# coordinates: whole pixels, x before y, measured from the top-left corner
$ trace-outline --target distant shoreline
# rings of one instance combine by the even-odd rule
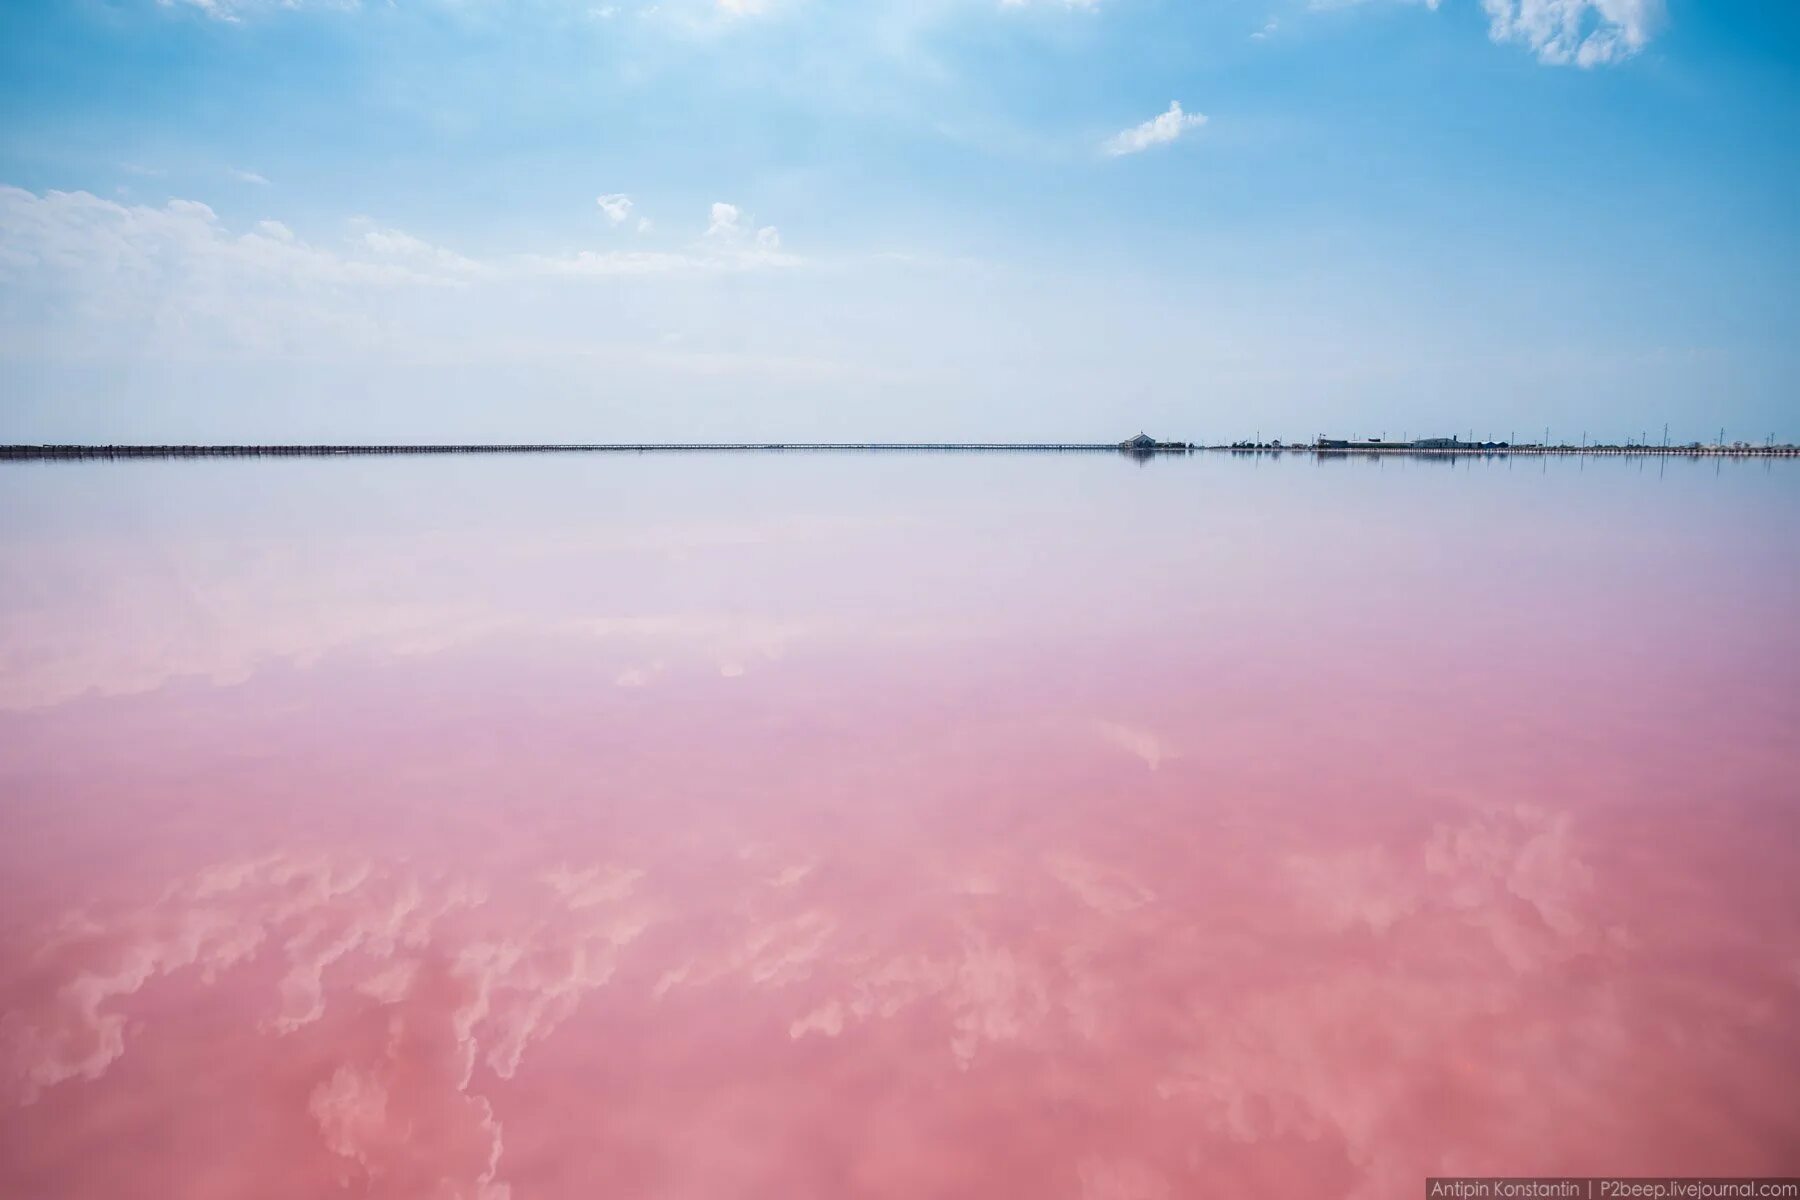
[[[1800,457],[1800,447],[1789,445],[1767,446],[1668,446],[1540,446],[1432,448],[1418,447],[1372,447],[1342,448],[1299,445],[1279,448],[1206,447],[1202,449],[1249,455],[1263,454],[1300,453],[1323,457],[1425,456],[1429,457],[1558,456],[1688,457],[1697,458],[1720,457]]]
[[[746,451],[959,451],[1124,452],[1118,443],[827,443],[764,443],[432,444],[222,445],[38,445],[22,444],[0,445],[0,459],[118,458],[159,457],[290,457],[294,456],[552,453],[741,452]],[[1199,449],[1182,444],[1165,444],[1143,452],[1160,453]]]
[[[212,457],[294,457],[451,454],[733,452],[754,451],[875,451],[1102,452],[1137,455],[1213,452],[1237,455],[1307,454],[1322,458],[1393,455],[1438,457],[1497,456],[1800,457],[1800,446],[1539,446],[1428,448],[1396,446],[1388,447],[1243,446],[1165,443],[1149,448],[1107,443],[771,443],[443,444],[230,445],[226,444],[161,445],[37,444],[0,444],[0,461]]]

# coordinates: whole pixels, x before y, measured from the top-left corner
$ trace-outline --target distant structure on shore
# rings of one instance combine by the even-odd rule
[[[1585,436],[1580,444],[1558,443],[1547,440],[1536,442],[1462,440],[1456,436],[1398,440],[1379,438],[1346,439],[1320,435],[1310,448],[1319,453],[1371,452],[1413,452],[1551,455],[1629,455],[1799,457],[1800,449],[1790,443],[1776,443],[1772,434],[1763,444],[1719,441],[1710,445],[1698,442],[1657,444],[1646,440],[1609,443],[1588,441]],[[1271,447],[1254,446],[1250,448],[1282,448],[1278,441]],[[1294,443],[1289,449],[1309,448]]]
[[[1384,438],[1344,439],[1331,438],[1322,435],[1316,440],[1314,448],[1320,450],[1480,450],[1511,449],[1508,442],[1465,442],[1456,437],[1437,437],[1407,440],[1388,440]]]
[[[1549,441],[1547,430],[1544,441],[1464,440],[1456,436],[1392,439],[1384,437],[1344,438],[1320,435],[1310,442],[1256,438],[1196,448],[1237,453],[1302,452],[1323,456],[1355,454],[1409,453],[1431,455],[1669,456],[1674,457],[1800,457],[1800,445],[1776,441],[1772,433],[1761,444],[1742,441],[1726,442],[1722,434],[1716,442],[1652,442],[1647,438],[1617,442],[1593,441],[1584,436],[1579,443]]]
[[[1136,436],[1119,443],[1118,448],[1122,451],[1133,453],[1146,453],[1165,450],[1187,450],[1193,447],[1188,442],[1163,442],[1145,433],[1141,432]]]

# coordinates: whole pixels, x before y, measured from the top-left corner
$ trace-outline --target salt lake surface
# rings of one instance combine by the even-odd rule
[[[8,464],[0,481],[0,1196],[37,1198],[602,1197],[1384,1197],[1419,1194],[1427,1173],[1800,1173],[1800,468],[1787,462],[1338,460],[1087,455],[759,454]]]

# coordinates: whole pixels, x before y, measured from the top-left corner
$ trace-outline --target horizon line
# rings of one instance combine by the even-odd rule
[[[0,460],[68,460],[92,458],[266,457],[410,455],[462,453],[619,453],[780,451],[1039,452],[1105,452],[1131,454],[1218,452],[1237,454],[1305,453],[1321,456],[1412,454],[1433,456],[1486,455],[1622,455],[1796,457],[1800,451],[1793,443],[1757,445],[1554,444],[1458,443],[1447,446],[1361,444],[1268,443],[1136,442],[1130,439],[1122,442],[646,442],[607,443],[0,443]]]

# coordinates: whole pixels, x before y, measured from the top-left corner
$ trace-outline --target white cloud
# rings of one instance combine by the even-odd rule
[[[633,208],[633,203],[629,195],[621,193],[602,194],[596,198],[596,204],[612,225],[620,225],[629,218]]]
[[[168,201],[166,208],[169,213],[182,217],[191,218],[209,225],[217,223],[217,214],[211,207],[201,202],[178,198]]]
[[[1276,32],[1279,26],[1278,18],[1271,17],[1262,28],[1250,35],[1251,40],[1265,40]]]
[[[236,168],[230,168],[227,173],[233,178],[241,182],[264,186],[269,185],[269,180],[258,172]]]
[[[741,232],[740,221],[741,212],[737,206],[723,202],[714,202],[710,209],[710,218],[706,236],[717,238],[728,238],[737,236]]]
[[[1208,119],[1203,113],[1185,114],[1178,101],[1172,101],[1169,108],[1163,113],[1134,127],[1121,131],[1106,142],[1103,148],[1108,155],[1119,156],[1140,152],[1155,146],[1176,141],[1186,130],[1204,125]]]
[[[531,302],[549,303],[549,281],[603,277],[655,277],[691,279],[794,266],[801,260],[783,251],[772,226],[753,234],[734,206],[715,212],[716,224],[735,233],[674,250],[524,252],[475,257],[365,218],[352,219],[341,238],[309,243],[280,221],[263,219],[240,231],[230,227],[205,203],[177,197],[161,207],[127,203],[83,192],[33,191],[0,184],[0,360],[12,353],[84,359],[112,352],[168,358],[313,355],[323,347],[393,356],[404,341],[437,346],[447,338],[444,314],[454,310],[493,345],[504,340],[491,323]],[[559,312],[573,297],[558,297]]]
[[[1663,18],[1662,0],[1482,0],[1490,21],[1490,37],[1496,42],[1526,45],[1545,64],[1589,67],[1620,62],[1638,53],[1648,42]]]
[[[403,231],[375,226],[365,218],[359,218],[354,224],[363,228],[361,242],[369,250],[384,259],[406,262],[417,269],[451,279],[482,274],[488,270],[483,265],[453,251],[431,244]]]
[[[781,239],[778,229],[772,225],[756,227],[754,221],[737,206],[726,202],[714,202],[710,207],[709,223],[704,236],[714,247],[728,248],[731,253],[744,258],[772,262],[788,261],[780,253]]]
[[[1533,51],[1542,64],[1588,67],[1617,63],[1636,55],[1648,43],[1664,19],[1664,0],[1481,0],[1490,23],[1490,37],[1496,43],[1521,45]],[[1315,10],[1343,9],[1375,2],[1371,0],[1310,0],[1309,7]],[[1435,11],[1440,0],[1414,0]]]
[[[636,228],[637,233],[642,234],[650,232],[654,228],[653,221],[647,217],[640,217],[637,223]]]
[[[122,203],[83,192],[34,192],[0,185],[0,355],[19,353],[85,358],[113,352],[167,357],[225,352],[258,354],[282,353],[321,343],[378,345],[382,306],[376,296],[395,287],[445,288],[463,283],[429,254],[403,253],[406,248],[390,231],[369,230],[375,236],[337,248],[308,245],[280,223],[265,221],[240,234],[226,226],[206,203],[177,198],[160,207]]]

